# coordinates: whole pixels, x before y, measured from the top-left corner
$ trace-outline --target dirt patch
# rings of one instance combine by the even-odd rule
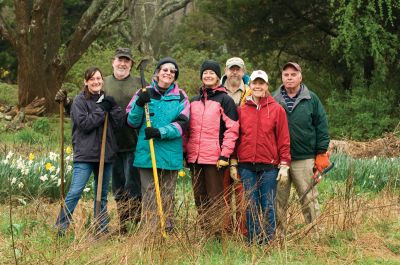
[[[388,133],[382,138],[364,142],[359,141],[345,140],[331,140],[329,150],[331,153],[335,152],[339,152],[344,153],[355,158],[361,158],[379,156],[392,157],[396,157],[400,156],[400,138],[393,133]]]

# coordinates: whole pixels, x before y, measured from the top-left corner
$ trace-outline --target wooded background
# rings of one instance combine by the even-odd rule
[[[270,90],[275,90],[280,83],[280,70],[283,64],[289,60],[299,62],[303,69],[303,79],[309,88],[318,94],[327,109],[332,137],[340,138],[367,139],[393,131],[399,122],[400,80],[400,2],[388,0],[349,0],[311,1],[233,0],[226,1],[204,0],[102,0],[85,1],[76,0],[1,0],[0,5],[0,77],[2,82],[18,84],[18,101],[21,106],[25,106],[37,97],[46,97],[46,107],[49,112],[55,111],[57,107],[53,99],[57,90],[63,86],[75,93],[81,88],[84,69],[93,65],[99,66],[107,74],[111,74],[111,61],[115,48],[122,46],[133,49],[138,62],[142,57],[152,57],[154,63],[163,56],[172,56],[177,60],[181,70],[179,84],[191,95],[196,94],[200,83],[198,71],[203,60],[214,59],[220,62],[223,68],[226,59],[233,56],[241,56],[245,61],[248,72],[257,69],[265,69],[270,78]],[[147,76],[149,80],[154,69],[148,69]]]

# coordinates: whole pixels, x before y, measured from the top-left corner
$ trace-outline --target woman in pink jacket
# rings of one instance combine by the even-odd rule
[[[252,95],[246,98],[246,103],[239,108],[240,137],[237,143],[237,151],[239,174],[244,187],[248,206],[246,210],[246,224],[248,232],[248,241],[251,243],[266,243],[273,238],[276,226],[275,217],[275,203],[277,183],[282,176],[287,176],[291,159],[290,154],[290,139],[287,120],[285,111],[281,105],[275,101],[268,91],[268,76],[263,70],[257,70],[252,73],[250,79],[250,87],[252,91]]]
[[[188,133],[188,140],[186,148],[187,154],[187,162],[191,170],[195,202],[198,211],[200,223],[203,229],[217,236],[221,235],[222,227],[222,218],[224,213],[223,192],[223,177],[225,167],[229,165],[229,158],[234,150],[239,130],[237,108],[232,98],[228,96],[225,88],[220,85],[221,71],[218,63],[211,60],[207,60],[201,65],[200,76],[202,83],[199,95],[195,96],[191,101],[190,110],[190,122]]]

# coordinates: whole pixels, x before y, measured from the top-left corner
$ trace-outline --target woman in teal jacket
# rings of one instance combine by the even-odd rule
[[[166,217],[166,230],[169,231],[173,228],[174,195],[178,170],[183,167],[183,159],[182,136],[189,122],[190,105],[186,94],[176,83],[179,73],[178,65],[174,59],[168,57],[161,60],[156,67],[153,80],[150,86],[146,88],[146,91],[139,90],[133,97],[127,108],[127,121],[130,126],[139,129],[138,141],[133,165],[139,169],[141,180],[142,203],[143,221],[149,225],[149,229],[158,227],[157,209],[153,175],[148,139],[153,139],[160,186],[164,212]],[[151,127],[146,128],[146,123],[144,109],[144,104],[148,104],[151,122]]]

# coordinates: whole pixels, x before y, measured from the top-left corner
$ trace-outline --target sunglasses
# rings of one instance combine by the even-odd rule
[[[168,71],[172,74],[174,74],[178,71],[176,69],[162,68],[161,71],[163,71],[165,73],[169,72]]]

